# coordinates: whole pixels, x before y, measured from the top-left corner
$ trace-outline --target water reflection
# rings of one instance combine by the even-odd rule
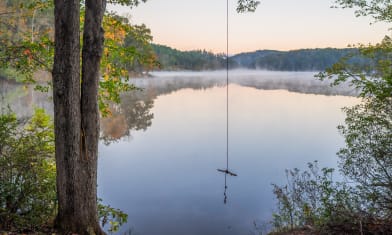
[[[112,105],[113,121],[104,120],[103,135],[102,139],[107,142],[118,140],[122,137],[131,137],[129,130],[137,130],[141,129],[145,130],[152,124],[153,114],[147,111],[153,107],[154,99],[161,95],[166,95],[179,90],[184,89],[204,90],[214,87],[221,87],[226,85],[225,75],[225,71],[211,71],[207,72],[152,72],[153,78],[140,78],[131,79],[131,83],[135,84],[136,86],[145,89],[141,92],[132,91],[122,95],[123,101],[121,105]],[[281,89],[300,93],[311,94],[336,95],[351,96],[357,94],[357,91],[348,86],[331,87],[328,82],[320,82],[314,78],[314,72],[279,72],[269,71],[239,70],[230,71],[230,83],[263,90],[276,90]],[[4,109],[8,104],[19,116],[28,116],[32,114],[33,107],[39,107],[44,108],[52,114],[53,106],[51,98],[51,93],[45,93],[34,90],[34,86],[28,86],[0,78],[0,95],[1,105]],[[117,117],[119,123],[114,124]],[[127,115],[120,115],[127,111]]]
[[[135,91],[122,94],[121,97],[122,102],[119,104],[112,104],[110,107],[112,115],[109,117],[101,119],[101,138],[104,143],[108,145],[112,142],[117,141],[124,137],[131,138],[131,130],[139,131],[141,130],[145,131],[150,126],[151,126],[154,115],[151,111],[154,105],[154,99],[156,98],[156,94],[152,90],[148,89],[143,91]]]
[[[192,89],[184,87],[187,79],[162,78],[162,79],[139,80],[145,88],[145,93],[151,93],[154,101],[150,113],[155,114],[151,124],[146,131],[132,131],[133,141],[121,140],[109,146],[100,145],[99,194],[107,204],[123,209],[129,216],[129,223],[124,229],[134,227],[137,232],[150,235],[167,234],[177,235],[216,234],[248,234],[255,228],[254,221],[259,220],[265,221],[269,219],[273,208],[273,199],[271,182],[279,183],[284,182],[284,170],[288,168],[301,167],[308,162],[316,159],[324,166],[335,166],[336,160],[335,153],[342,142],[335,127],[344,120],[340,107],[355,104],[356,99],[349,97],[300,94],[281,90],[262,90],[234,84],[230,85],[230,124],[230,168],[240,176],[227,178],[229,187],[227,204],[222,203],[224,191],[222,175],[216,170],[226,165],[226,100],[225,87],[219,85],[208,88],[194,84]],[[157,82],[158,86],[153,86],[153,81]]]
[[[123,233],[133,227],[132,231],[144,235],[167,234],[210,235],[223,234],[227,235],[246,234],[270,218],[273,207],[272,182],[279,184],[285,182],[284,169],[302,167],[308,162],[318,160],[322,166],[333,167],[336,162],[335,153],[343,141],[336,131],[336,126],[344,121],[340,107],[356,104],[357,100],[351,97],[315,95],[310,93],[349,95],[356,92],[347,87],[334,89],[313,79],[313,73],[246,72],[236,74],[233,70],[230,79],[229,107],[230,113],[230,168],[240,176],[226,178],[226,188],[221,174],[215,170],[226,165],[226,99],[224,73],[219,72],[201,73],[157,73],[155,78],[131,80],[135,85],[144,89],[141,93],[133,91],[122,95],[122,104],[111,105],[113,117],[102,120],[98,183],[99,197],[103,198],[104,203],[123,210],[129,215],[128,223],[124,228]],[[2,96],[2,105],[10,102],[17,113],[27,115],[32,105],[44,106],[51,111],[51,101],[40,93],[16,84],[2,83],[0,87]],[[225,194],[229,199],[225,205],[222,201]],[[287,90],[303,92],[308,94],[292,93]]]
[[[154,116],[151,110],[154,106],[154,101],[158,96],[167,95],[182,89],[205,90],[214,87],[221,87],[226,85],[225,75],[225,71],[216,71],[212,72],[158,72],[152,73],[154,77],[150,78],[135,78],[130,81],[144,91],[133,91],[125,93],[121,95],[122,104],[111,104],[112,117],[101,119],[101,139],[106,144],[118,141],[122,138],[132,139],[131,131],[147,130],[152,124]],[[315,72],[283,72],[261,71],[239,71],[235,70],[230,72],[230,83],[262,90],[279,90],[279,89],[301,93],[310,94],[336,95],[351,96],[357,94],[353,88],[348,86],[332,87],[326,82],[317,81],[314,77]]]
[[[357,91],[347,84],[343,84],[338,87],[331,87],[328,81],[320,81],[315,78],[315,72],[290,72],[270,71],[248,70],[232,70],[229,74],[230,83],[237,84],[242,86],[265,90],[278,90],[280,89],[295,92],[307,94],[340,95],[345,96],[352,96],[357,94]],[[183,88],[203,89],[212,87],[213,86],[222,86],[226,85],[226,71],[214,71],[212,72],[156,72],[151,74],[156,77],[155,78],[148,80],[135,79],[134,82],[142,87],[149,84],[154,84],[154,86],[170,86],[172,89],[177,90]]]

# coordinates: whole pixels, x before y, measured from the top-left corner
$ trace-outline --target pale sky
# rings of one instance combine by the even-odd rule
[[[352,9],[338,9],[330,8],[333,4],[334,0],[261,0],[261,3],[255,13],[238,14],[235,10],[237,0],[229,0],[229,53],[232,54],[263,49],[286,50],[305,48],[345,47],[349,44],[364,43],[376,43],[391,32],[387,30],[390,26],[384,23],[377,23],[370,25],[373,19],[362,17],[356,18]],[[166,45],[181,50],[203,49],[217,53],[226,51],[226,0],[149,0],[132,9],[118,6],[108,6],[109,10],[115,10],[121,15],[130,15],[132,23],[137,24],[144,23],[151,29],[154,43]]]

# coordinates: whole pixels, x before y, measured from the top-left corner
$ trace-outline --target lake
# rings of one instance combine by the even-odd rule
[[[256,224],[267,229],[266,223],[270,220],[275,206],[271,183],[285,184],[285,169],[298,168],[304,169],[307,162],[318,160],[321,167],[336,167],[337,159],[335,154],[344,143],[336,128],[344,122],[344,114],[340,108],[357,104],[359,100],[350,96],[356,93],[349,87],[331,88],[327,83],[316,80],[310,72],[231,71],[229,89],[229,121],[228,138],[229,168],[239,176],[227,176],[227,203],[224,205],[225,175],[217,170],[226,168],[226,88],[224,71],[211,72],[155,72],[151,78],[132,79],[133,83],[144,90],[123,94],[121,104],[111,106],[112,116],[101,121],[102,138],[99,148],[98,192],[104,203],[128,213],[128,224],[123,226],[120,234],[158,235],[162,234],[179,235],[227,235],[254,234]],[[1,89],[3,104],[7,102],[22,115],[30,115],[27,107],[33,104],[50,110],[52,106],[45,96],[17,85],[3,83]]]

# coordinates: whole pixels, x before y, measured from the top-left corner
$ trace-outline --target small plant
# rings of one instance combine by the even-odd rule
[[[128,215],[120,210],[118,209],[113,208],[108,205],[104,205],[101,203],[103,199],[99,199],[98,202],[98,213],[102,227],[105,227],[108,223],[110,227],[109,226],[108,232],[112,233],[114,232],[118,232],[120,227],[127,222]]]
[[[350,214],[354,211],[353,207],[357,204],[355,198],[351,192],[351,188],[344,183],[340,183],[332,181],[332,175],[335,169],[329,168],[325,168],[319,169],[316,161],[312,163],[308,163],[308,170],[302,172],[296,168],[292,170],[286,170],[287,184],[283,186],[273,185],[274,189],[273,191],[278,201],[277,211],[273,216],[272,224],[277,232],[286,231],[306,227],[315,228],[320,228],[336,218],[344,215],[347,210]]]

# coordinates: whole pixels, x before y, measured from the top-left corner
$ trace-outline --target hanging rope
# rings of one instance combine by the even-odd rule
[[[228,7],[229,3],[227,2],[230,0],[226,0],[226,164],[226,170],[228,170],[229,158],[229,11]]]
[[[224,197],[224,204],[228,203],[227,202],[227,175],[232,176],[236,176],[238,175],[230,171],[229,170],[229,0],[226,0],[226,169],[216,169],[220,172],[222,172],[225,174]]]

